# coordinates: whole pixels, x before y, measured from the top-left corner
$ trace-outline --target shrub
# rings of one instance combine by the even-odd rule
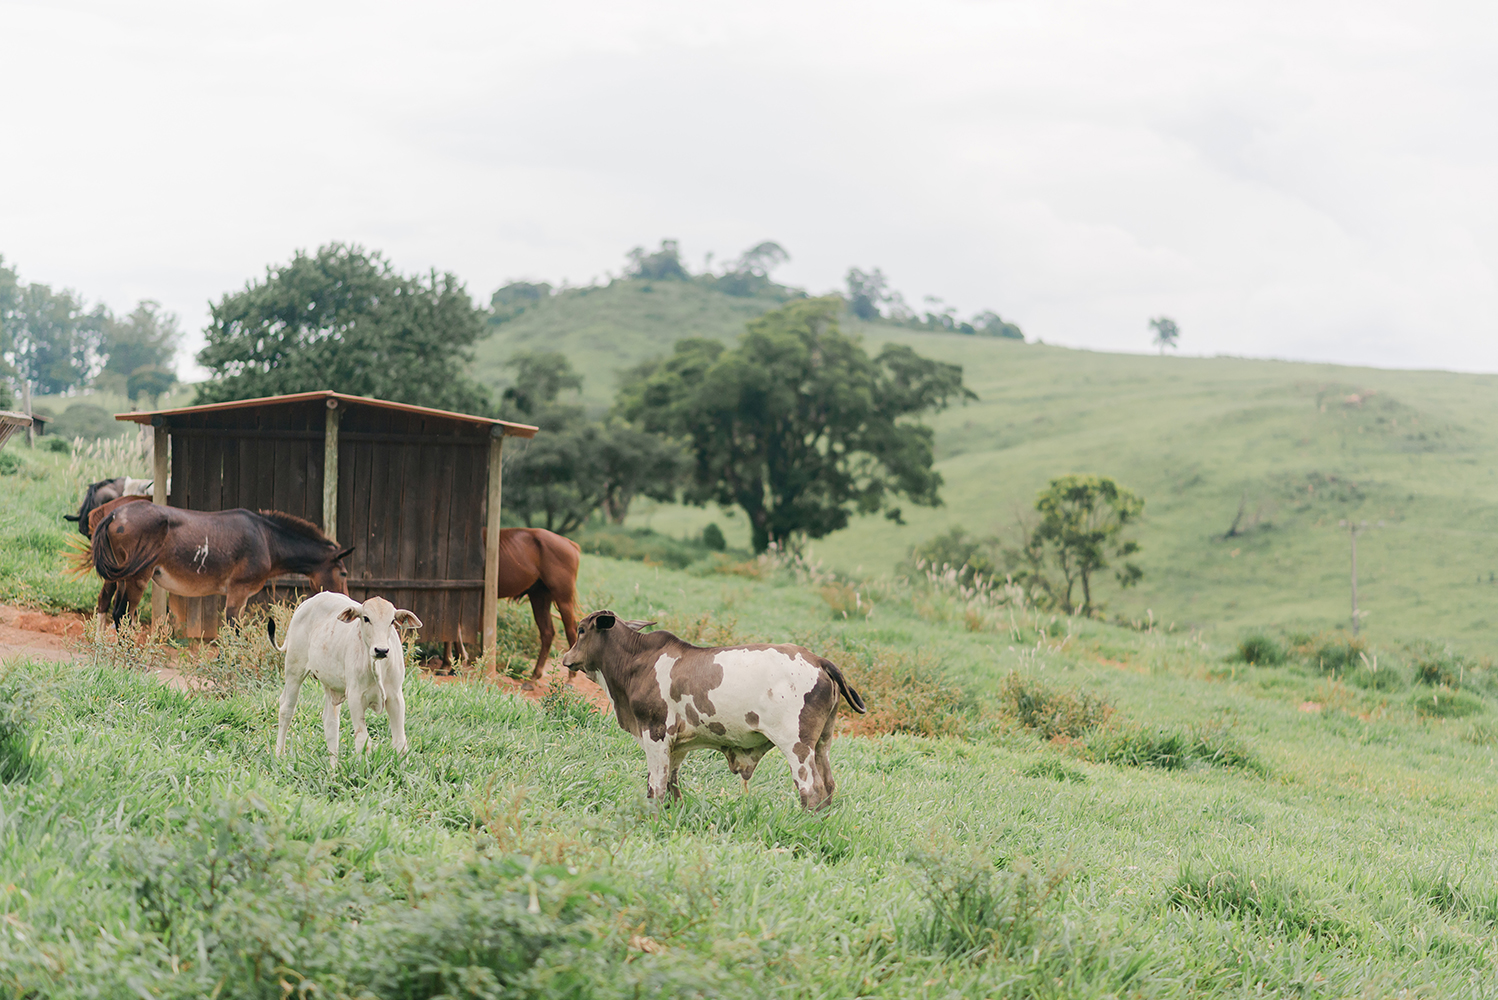
[[[1469,880],[1467,871],[1456,872],[1449,861],[1438,870],[1412,873],[1410,877],[1411,896],[1440,911],[1467,918],[1485,927],[1498,926],[1498,889],[1494,889],[1494,880],[1490,878]]]
[[[820,589],[821,596],[832,612],[834,618],[844,620],[854,617],[866,619],[872,616],[874,608],[873,603],[865,599],[861,592],[851,584],[842,582],[834,582],[823,585]]]
[[[723,532],[716,522],[708,524],[701,532],[701,544],[706,548],[715,552],[723,552],[727,547],[727,542]]]
[[[1046,754],[1021,772],[1025,777],[1040,778],[1078,783],[1085,783],[1087,779],[1082,772],[1067,765],[1061,757],[1053,754]]]
[[[1113,708],[1104,699],[1084,691],[1058,692],[1032,678],[1024,678],[1017,671],[1009,673],[1000,690],[1001,709],[1022,726],[1035,731],[1045,740],[1061,737],[1076,739],[1104,725],[1113,713]]]
[[[0,475],[15,475],[21,471],[25,463],[14,451],[6,450],[0,450]]]
[[[869,711],[861,716],[843,707],[839,714],[841,731],[859,735],[907,734],[925,737],[965,735],[976,713],[976,700],[961,687],[947,680],[938,664],[926,651],[913,655],[899,648],[863,643],[846,635],[839,637],[837,647],[826,650],[826,655],[837,663],[850,684],[860,693]]]
[[[1486,702],[1479,696],[1467,692],[1441,687],[1428,692],[1419,692],[1412,696],[1410,703],[1417,715],[1428,718],[1460,718],[1485,712],[1487,707]]]
[[[1267,777],[1269,769],[1251,748],[1244,744],[1229,727],[1220,723],[1210,723],[1185,730],[1132,726],[1108,728],[1096,731],[1087,738],[1081,749],[1083,758],[1096,762],[1135,766],[1148,766],[1171,770],[1183,768],[1194,762],[1212,766],[1246,770]]]
[[[1428,641],[1409,647],[1409,660],[1412,676],[1416,682],[1432,686],[1443,686],[1454,689],[1461,687],[1466,681],[1468,673],[1477,669],[1475,663],[1466,657],[1453,651],[1449,646],[1440,646]]]
[[[1176,883],[1167,894],[1168,904],[1185,910],[1215,914],[1259,925],[1267,931],[1293,939],[1304,936],[1339,943],[1357,939],[1356,930],[1333,914],[1326,912],[1300,887],[1290,880],[1270,871],[1253,871],[1235,859],[1215,860],[1198,856],[1182,860]]]
[[[1021,861],[1010,871],[996,870],[988,860],[975,857],[963,862],[953,862],[949,854],[918,852],[908,858],[919,871],[929,911],[914,935],[922,948],[974,963],[1017,956],[1038,946],[1052,931],[1046,911],[1071,873],[1063,867],[1047,873]]]
[[[0,785],[27,780],[36,773],[41,764],[33,735],[40,717],[41,695],[39,687],[32,677],[13,667],[0,677]]]
[[[553,678],[540,701],[540,708],[553,722],[559,724],[561,728],[571,729],[589,726],[598,720],[598,714],[588,700],[572,686],[563,683],[559,680]]]
[[[618,559],[641,561],[682,570],[712,555],[714,550],[700,541],[682,540],[659,534],[647,528],[626,529],[611,525],[606,526],[592,525],[577,535],[576,540],[584,552]]]
[[[72,451],[71,445],[67,439],[56,436],[48,436],[40,439],[38,447],[47,452],[70,455]]]
[[[1266,633],[1252,633],[1240,641],[1236,655],[1238,660],[1251,665],[1276,666],[1283,664],[1287,657],[1286,649],[1280,641]]]
[[[1354,669],[1362,664],[1369,651],[1368,643],[1360,637],[1350,637],[1340,633],[1323,633],[1296,647],[1295,651],[1308,665],[1326,673],[1340,674]]]

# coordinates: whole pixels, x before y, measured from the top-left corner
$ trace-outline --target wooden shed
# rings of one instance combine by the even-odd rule
[[[535,426],[328,391],[320,391],[156,411],[117,414],[115,419],[154,427],[154,502],[192,510],[275,509],[310,520],[343,545],[357,546],[347,561],[349,594],[358,601],[377,594],[415,612],[422,621],[421,641],[482,640],[485,650],[493,650],[497,617],[502,443],[506,436],[533,437]],[[213,637],[224,606],[224,597],[186,599],[171,596],[171,611],[184,635]],[[167,610],[164,590],[153,588],[153,619],[161,621]],[[303,577],[273,580],[277,588],[307,586]]]

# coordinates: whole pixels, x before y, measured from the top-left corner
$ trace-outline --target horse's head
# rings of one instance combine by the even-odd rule
[[[315,592],[328,591],[344,595],[348,595],[347,580],[349,574],[343,559],[354,551],[355,545],[341,550],[332,550],[326,560],[307,573]]]

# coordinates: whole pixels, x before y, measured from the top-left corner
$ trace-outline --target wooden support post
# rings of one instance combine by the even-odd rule
[[[502,484],[502,457],[503,429],[496,425],[492,431],[489,454],[485,535],[485,567],[482,618],[483,657],[490,672],[497,671],[497,624]]]
[[[337,513],[338,489],[339,424],[341,413],[337,399],[328,399],[325,428],[322,507],[323,532],[336,542],[338,535]]]
[[[169,429],[163,425],[155,425],[154,429],[152,502],[161,505],[167,504],[168,498],[167,487],[170,474],[169,449],[170,436]],[[163,586],[152,583],[152,630],[162,630],[168,627],[168,594]]]

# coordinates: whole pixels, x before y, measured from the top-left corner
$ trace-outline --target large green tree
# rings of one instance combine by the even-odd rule
[[[1124,558],[1140,550],[1136,542],[1123,538],[1123,531],[1137,520],[1144,510],[1144,499],[1106,476],[1070,475],[1056,478],[1038,495],[1035,506],[1041,518],[1031,539],[1034,550],[1047,552],[1062,577],[1061,602],[1066,613],[1074,613],[1073,594],[1075,585],[1080,582],[1083,593],[1082,613],[1089,616],[1093,610],[1092,578],[1095,573],[1109,567],[1111,557]],[[1130,587],[1143,576],[1141,568],[1126,561],[1115,573],[1121,586]]]
[[[58,393],[87,386],[104,362],[103,343],[105,330],[111,318],[102,304],[90,310],[79,295],[67,289],[53,291],[48,285],[21,283],[14,269],[6,266],[0,257],[0,363],[0,373],[31,382],[39,393]]]
[[[170,370],[181,335],[177,315],[164,310],[155,300],[142,300],[128,316],[119,319],[111,318],[104,330],[103,349],[107,356],[104,370],[127,378],[140,369]]]
[[[837,326],[844,304],[840,296],[795,301],[752,321],[740,343],[730,350],[716,340],[690,339],[677,343],[673,356],[635,368],[621,389],[617,410],[646,430],[685,440],[693,465],[687,501],[740,506],[748,515],[757,552],[800,533],[815,539],[846,526],[852,514],[882,511],[899,521],[898,496],[920,505],[938,505],[941,476],[933,470],[932,431],[909,418],[973,395],[962,384],[961,367],[923,358],[907,347],[889,344],[873,359]]]
[[[542,430],[510,461],[505,472],[505,506],[530,524],[565,534],[574,531],[598,510],[611,520],[621,524],[633,499],[641,495],[664,501],[675,500],[684,465],[680,446],[617,420],[590,420],[582,407],[560,401],[561,394],[581,387],[582,381],[564,355],[556,352],[520,352],[508,362],[515,373],[514,384],[502,394],[504,417],[537,424]]]
[[[471,345],[485,333],[485,316],[452,273],[402,276],[379,253],[335,242],[311,255],[298,252],[288,264],[269,267],[264,279],[223,297],[213,308],[206,345],[197,358],[214,376],[197,391],[200,403],[324,389],[468,412],[489,412],[488,392],[464,375]]]

